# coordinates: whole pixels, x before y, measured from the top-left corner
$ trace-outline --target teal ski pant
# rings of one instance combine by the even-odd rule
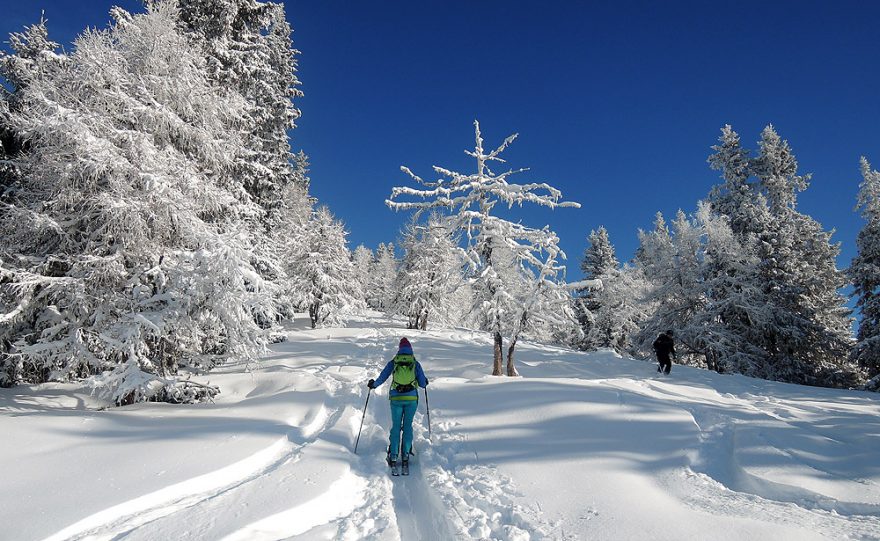
[[[418,404],[418,400],[391,400],[391,411],[392,425],[390,435],[390,442],[389,453],[391,458],[396,458],[399,452],[400,438],[401,427],[403,431],[403,446],[404,456],[408,456],[412,448],[413,433],[412,422],[417,409]]]

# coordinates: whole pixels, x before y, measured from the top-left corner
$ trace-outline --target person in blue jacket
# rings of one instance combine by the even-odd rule
[[[392,423],[388,459],[389,465],[395,468],[400,448],[399,435],[402,427],[403,433],[402,462],[406,464],[411,453],[413,436],[412,423],[418,404],[418,387],[426,388],[428,382],[421,365],[414,357],[412,346],[406,337],[400,339],[398,352],[392,360],[388,362],[376,380],[370,379],[367,384],[369,388],[373,389],[381,385],[392,375],[391,389],[389,393]]]

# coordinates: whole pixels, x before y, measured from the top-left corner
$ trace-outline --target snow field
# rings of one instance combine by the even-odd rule
[[[216,539],[525,540],[548,539],[880,539],[880,467],[875,459],[880,432],[880,404],[873,394],[780,384],[674,366],[671,377],[656,377],[653,364],[619,358],[610,352],[582,353],[525,343],[521,347],[520,379],[486,376],[492,357],[488,337],[466,330],[406,331],[393,321],[365,318],[344,329],[294,330],[250,373],[231,365],[209,377],[223,391],[216,403],[192,406],[146,404],[100,411],[89,397],[66,385],[0,390],[0,427],[13,443],[0,451],[4,464],[13,464],[0,497],[0,516],[11,539]],[[424,393],[414,422],[416,453],[410,477],[390,478],[384,460],[390,422],[386,386],[371,393],[357,455],[352,453],[367,394],[365,383],[391,358],[401,335],[408,336],[429,378],[432,436],[429,442]]]

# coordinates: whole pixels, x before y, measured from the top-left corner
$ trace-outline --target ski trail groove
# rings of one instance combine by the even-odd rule
[[[338,408],[329,413],[323,408],[304,428],[292,427],[290,431],[271,445],[237,462],[209,473],[158,490],[104,510],[89,516],[45,539],[45,541],[54,541],[84,539],[112,539],[119,538],[154,521],[182,512],[222,496],[243,486],[268,476],[287,463],[298,460],[303,450],[316,441],[322,431],[338,422],[343,412]],[[302,443],[292,443],[297,435],[303,439]]]

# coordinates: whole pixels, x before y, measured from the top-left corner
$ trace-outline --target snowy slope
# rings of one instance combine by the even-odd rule
[[[398,322],[374,318],[352,322],[349,328],[312,331],[295,328],[252,373],[233,365],[208,378],[223,390],[216,404],[189,406],[146,404],[107,410],[73,386],[55,385],[0,390],[3,480],[0,502],[1,539],[193,539],[230,540],[309,539],[433,540],[460,539],[794,539],[880,539],[880,401],[875,394],[793,386],[675,366],[671,377],[657,378],[651,363],[618,358],[611,353],[586,354],[528,344],[520,346],[520,378],[490,378],[491,343],[487,335],[464,330],[404,331]],[[391,358],[401,335],[408,336],[428,375],[432,436],[429,442],[424,398],[416,419],[417,457],[410,477],[389,478],[383,461],[389,423],[387,385],[371,395],[357,456],[352,452],[367,394],[365,384]]]

